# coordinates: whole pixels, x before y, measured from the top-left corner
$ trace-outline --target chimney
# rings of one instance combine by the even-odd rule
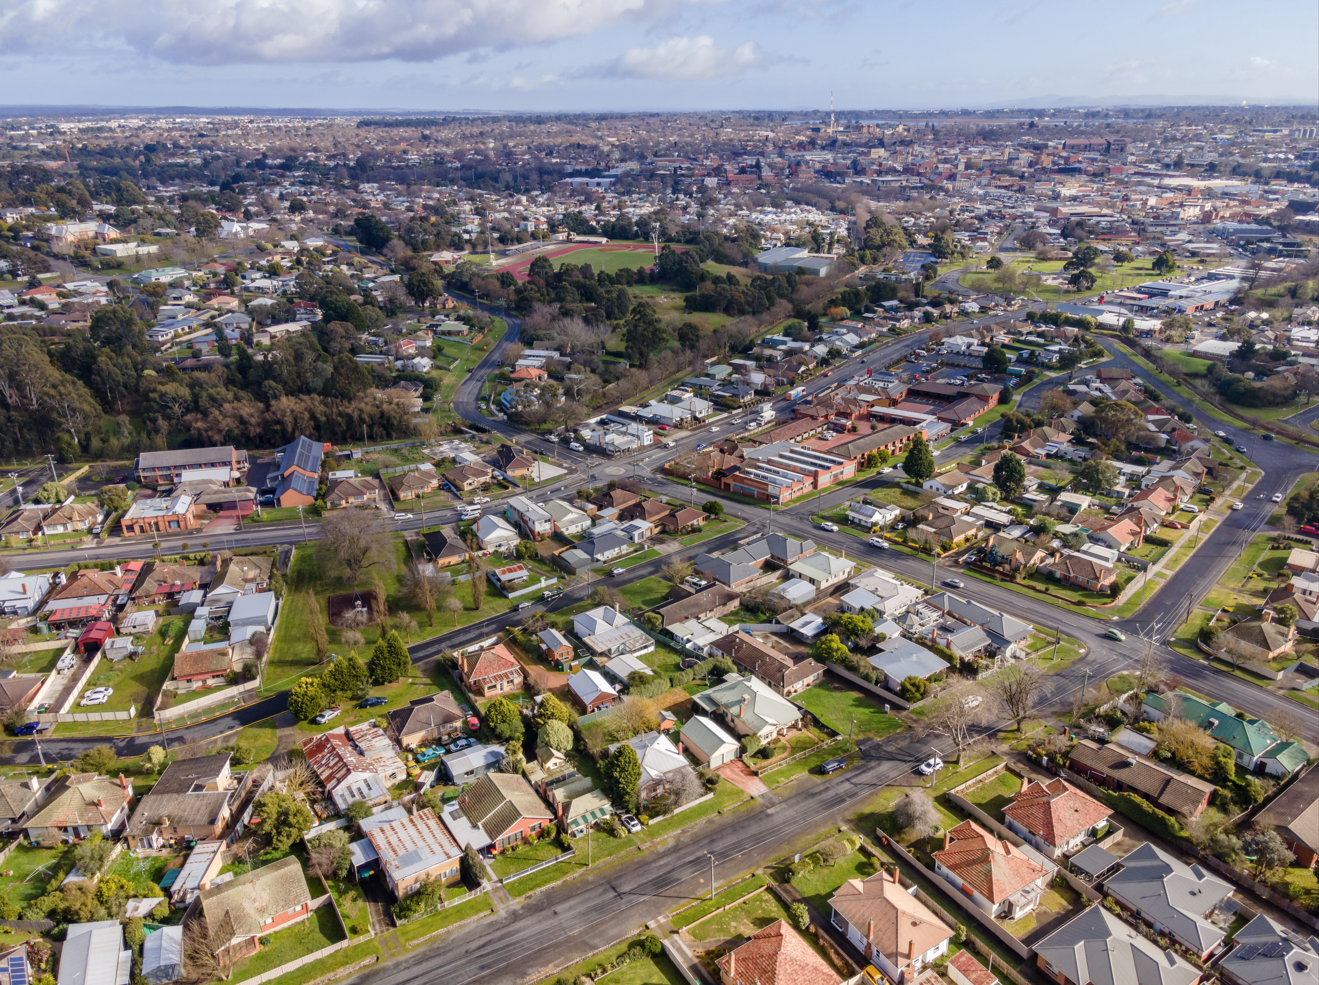
[[[893,869],[893,880],[895,885],[900,885],[900,873],[899,869],[896,865]]]
[[[35,793],[39,791],[41,787],[41,782],[39,778],[35,776],[30,776],[27,781],[27,785],[30,790]]]
[[[868,921],[866,936],[868,941],[873,939],[875,925],[873,919]]]
[[[915,946],[914,938],[909,938],[907,953],[907,957],[909,961],[915,958],[915,954],[914,948]]]
[[[735,959],[736,951],[731,951],[727,956],[727,975],[728,979],[735,981]]]
[[[747,697],[743,696],[740,702],[739,706],[738,717],[744,717],[746,708],[746,698]]]
[[[131,786],[121,771],[118,778],[121,788],[127,793],[131,793]]]
[[[103,797],[99,797],[96,802],[98,808],[104,809],[106,805]]]
[[[1265,608],[1261,615],[1261,622],[1269,623],[1273,621],[1274,614],[1272,608]]]
[[[945,831],[944,848],[947,849],[951,843],[951,839],[949,831]]]

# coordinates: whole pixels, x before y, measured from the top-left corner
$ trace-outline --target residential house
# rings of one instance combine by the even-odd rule
[[[731,674],[723,678],[722,682],[695,696],[692,700],[698,711],[710,717],[740,740],[745,736],[755,734],[764,744],[800,725],[801,711],[797,706],[754,677]]]
[[[740,743],[712,718],[701,715],[695,715],[683,725],[680,733],[684,750],[705,766],[714,769],[738,758],[741,754]]]
[[[619,695],[597,670],[584,669],[569,677],[567,681],[569,692],[574,701],[581,707],[584,713],[588,714],[608,708],[618,701]]]
[[[416,892],[429,881],[448,885],[458,881],[462,849],[431,808],[423,808],[410,815],[406,814],[381,824],[363,823],[362,828],[384,874],[386,882],[395,897],[401,899]]]
[[[550,799],[557,813],[557,820],[571,839],[582,837],[594,823],[612,815],[615,811],[606,793],[597,789],[591,779],[579,775],[553,790]]]
[[[1086,908],[1060,928],[1034,944],[1037,967],[1049,980],[1062,985],[1198,985],[1204,973],[1172,950],[1163,950],[1154,942],[1101,906],[1095,905]]]
[[[897,869],[888,870],[881,867],[877,873],[865,879],[849,879],[830,897],[831,923],[845,935],[849,942],[894,983],[901,985],[915,981],[923,968],[947,954],[954,931],[924,904],[915,898],[916,887],[904,888],[899,880]]]
[[[487,551],[503,551],[516,546],[520,539],[516,530],[505,520],[501,517],[492,515],[485,515],[480,518],[475,529],[475,534],[483,549]]]
[[[379,478],[374,476],[360,476],[329,481],[325,499],[327,508],[370,507],[381,505],[384,501],[384,487]]]
[[[211,609],[223,609],[230,606],[240,597],[268,592],[270,577],[274,559],[270,557],[248,556],[216,557],[217,570],[210,581],[204,604]]]
[[[1146,695],[1142,704],[1142,715],[1153,721],[1158,721],[1169,715],[1186,720],[1207,732],[1211,737],[1233,748],[1235,764],[1251,771],[1259,770],[1268,754],[1280,744],[1278,736],[1267,722],[1257,718],[1239,717],[1231,705],[1220,701],[1205,701],[1187,692],[1181,690],[1162,694],[1152,693]]]
[[[680,776],[688,776],[694,774],[692,768],[679,749],[666,734],[658,731],[649,731],[626,740],[636,753],[641,767],[641,774],[638,791],[638,800],[643,807],[650,802],[666,796]],[[610,747],[611,753],[619,744]]]
[[[209,578],[209,571],[203,567],[178,565],[159,562],[148,562],[143,567],[132,589],[131,598],[134,604],[140,606],[153,606],[176,601],[183,593],[199,588],[204,583],[202,578]]]
[[[440,478],[433,468],[420,468],[390,475],[387,481],[390,494],[396,502],[405,502],[424,497],[439,487]]]
[[[847,517],[848,521],[857,525],[868,529],[881,528],[886,528],[898,520],[901,516],[901,510],[896,506],[881,503],[871,506],[858,503],[851,503],[848,508]]]
[[[1265,664],[1293,650],[1296,634],[1295,626],[1285,627],[1273,621],[1271,615],[1267,614],[1263,619],[1246,619],[1222,631],[1214,644],[1216,650],[1221,654],[1229,652],[1254,663]]]
[[[576,658],[576,653],[569,639],[558,630],[550,628],[537,634],[537,639],[544,654],[549,662],[559,669],[565,669],[572,665]]]
[[[0,537],[7,539],[28,540],[39,535],[42,529],[42,520],[49,507],[45,506],[21,506],[8,513],[0,527]]]
[[[414,699],[409,705],[389,711],[390,733],[402,749],[409,749],[430,744],[446,744],[458,738],[463,734],[466,716],[450,692],[440,691],[430,696]]]
[[[105,511],[96,503],[79,503],[73,502],[60,505],[46,513],[43,519],[43,526],[46,534],[53,535],[87,531],[96,526],[105,516]]]
[[[1034,781],[1026,783],[1012,798],[1012,803],[1003,807],[1004,825],[1048,858],[1055,859],[1073,850],[1107,824],[1111,809],[1060,778],[1055,778],[1046,782]]]
[[[711,645],[713,651],[729,657],[738,668],[764,682],[785,698],[789,698],[823,679],[824,666],[809,656],[797,662],[790,656],[776,650],[752,636],[739,630],[728,634]]]
[[[1121,868],[1104,882],[1104,891],[1126,910],[1161,934],[1169,936],[1204,962],[1224,940],[1226,929],[1208,919],[1232,894],[1234,886],[1208,873],[1197,864],[1187,865],[1150,843],[1144,843],[1121,860]]]
[[[549,515],[553,526],[553,531],[567,535],[581,534],[590,528],[592,520],[587,513],[566,502],[557,499],[546,502],[542,507]]]
[[[898,693],[903,681],[910,676],[925,680],[935,674],[946,673],[950,668],[945,660],[923,646],[905,638],[895,637],[879,643],[879,652],[865,659],[885,678],[885,687],[893,693]]]
[[[291,855],[269,865],[236,874],[232,880],[214,885],[200,893],[197,899],[198,910],[189,912],[204,918],[213,947],[222,928],[232,933],[215,951],[222,967],[256,953],[260,947],[260,939],[307,918],[311,912],[311,898],[299,858]]]
[[[1271,829],[1278,833],[1295,856],[1297,866],[1313,868],[1319,858],[1319,767],[1313,767],[1297,779],[1256,815],[1255,822],[1258,827]]]
[[[443,474],[444,480],[455,490],[461,493],[473,491],[490,484],[494,477],[492,468],[479,460],[471,462],[446,470]]]
[[[849,586],[854,590],[863,590],[878,601],[870,607],[886,618],[891,618],[905,611],[923,597],[923,590],[898,579],[875,566],[850,579]]]
[[[133,951],[125,946],[122,925],[117,919],[84,923],[76,923],[68,926],[59,956],[57,985],[116,985],[132,979]],[[9,985],[23,985],[29,980],[25,974],[20,982],[9,972]],[[26,962],[21,962],[20,967],[26,968]]]
[[[1137,793],[1165,812],[1188,817],[1197,817],[1207,806],[1215,787],[1208,782],[1167,768],[1148,758],[1113,745],[1101,745],[1093,740],[1083,739],[1071,750],[1069,764],[1072,771],[1098,785],[1112,789]]]
[[[240,595],[232,603],[229,609],[228,620],[231,633],[246,629],[254,633],[260,631],[269,632],[274,624],[276,609],[276,596],[270,592],[261,592],[256,594]]]
[[[340,811],[345,811],[352,802],[362,801],[373,807],[390,801],[389,787],[406,778],[406,769],[383,732],[371,722],[355,726],[344,726],[306,740],[302,744],[306,760],[324,787],[331,800]]]
[[[1056,869],[1031,849],[1019,847],[997,838],[968,819],[945,832],[944,847],[933,853],[935,872],[962,894],[961,898],[990,916],[1016,920],[1035,909],[1045,888],[1049,885]]]
[[[939,592],[925,600],[926,605],[966,625],[978,627],[984,630],[997,654],[1009,659],[1014,658],[1024,647],[1033,630],[1031,624],[973,601],[956,596],[948,592]],[[938,631],[929,630],[933,637]]]
[[[538,541],[552,535],[555,529],[554,517],[549,511],[523,496],[513,496],[504,504],[508,518],[519,526],[529,539]]]
[[[818,592],[822,592],[848,579],[856,569],[856,563],[819,550],[788,565],[788,569],[794,577],[800,578],[815,587]]]
[[[273,486],[273,501],[280,507],[310,506],[316,501],[325,445],[301,435],[296,439],[276,452],[276,464],[266,478],[267,488]]]
[[[735,609],[740,605],[741,597],[738,593],[717,585],[670,603],[655,610],[661,617],[663,627],[667,629],[674,624],[694,620],[702,620],[722,616]]]
[[[533,454],[519,451],[513,445],[501,445],[495,451],[495,466],[506,475],[515,478],[533,478],[536,472],[537,461]]]
[[[612,509],[621,511],[639,502],[642,498],[639,494],[619,488],[613,488],[605,491],[592,498],[591,502],[595,503],[600,509]]]
[[[991,534],[988,539],[985,554],[985,563],[997,567],[1003,567],[1010,571],[1014,571],[1037,567],[1050,561],[1055,556],[1051,548],[1034,544],[1025,539],[1010,538],[1002,534]],[[997,564],[993,559],[997,555]]]
[[[458,535],[455,527],[451,523],[440,527],[436,530],[424,532],[422,538],[436,568],[443,568],[464,563],[470,551]]]
[[[701,511],[690,507],[683,507],[673,512],[667,513],[659,518],[658,525],[667,533],[671,535],[677,535],[690,532],[704,525],[709,519],[708,515]]]
[[[474,653],[461,654],[457,659],[458,680],[468,692],[479,699],[522,690],[525,680],[525,673],[520,663],[502,643]]]
[[[1307,938],[1283,927],[1262,912],[1239,930],[1233,938],[1234,949],[1215,966],[1225,982],[1232,985],[1316,985],[1319,981],[1319,936],[1312,934]]]
[[[241,482],[248,470],[247,452],[229,445],[209,448],[184,448],[162,451],[140,453],[134,465],[135,478],[142,485],[172,485],[188,479],[215,479],[229,486]]]
[[[461,785],[471,782],[495,769],[507,753],[502,745],[489,745],[479,744],[441,757],[440,761],[444,774],[448,776],[452,784]]]
[[[129,849],[161,849],[221,838],[246,785],[250,773],[233,774],[230,767],[230,753],[217,753],[212,755],[180,760],[170,763],[154,786],[142,798],[130,819],[125,834]]]
[[[44,804],[27,822],[25,832],[30,842],[36,845],[54,846],[67,842],[81,841],[98,831],[106,838],[114,837],[128,822],[133,795],[131,784],[121,776],[118,781],[91,773],[75,773],[58,778]]]
[[[1047,571],[1055,577],[1061,584],[1081,588],[1091,592],[1103,592],[1116,583],[1116,570],[1112,567],[1082,554],[1068,552],[1061,554],[1058,558],[1047,565]]]
[[[536,794],[528,781],[523,776],[500,773],[486,773],[460,795],[458,801],[461,812],[470,824],[481,829],[491,842],[490,850],[495,853],[525,840],[528,835],[535,834],[555,822],[555,815]]]
[[[224,683],[225,678],[233,669],[233,647],[226,641],[211,642],[199,640],[184,644],[174,658],[172,679],[180,683],[180,690],[192,690],[214,686]]]
[[[1144,532],[1142,525],[1133,518],[1124,515],[1091,530],[1088,536],[1091,541],[1105,545],[1121,552],[1128,552],[1143,544]]]
[[[653,651],[655,647],[655,641],[622,613],[608,606],[601,606],[573,616],[573,630],[595,657],[607,657],[623,655],[640,656]]]
[[[714,962],[719,974],[719,985],[839,985],[840,976],[785,920],[779,919],[748,937],[745,941]]]
[[[54,785],[54,780],[44,781],[34,775],[20,779],[0,781],[0,833],[17,834],[25,828],[28,819],[40,809]]]

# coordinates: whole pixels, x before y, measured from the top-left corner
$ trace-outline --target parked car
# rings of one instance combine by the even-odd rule
[[[661,424],[657,426],[657,430],[662,432],[666,432],[670,430],[670,426],[666,424]]]
[[[584,451],[584,447],[579,443],[574,441],[575,442],[571,442],[569,446],[571,450],[576,452],[580,452]]]
[[[337,707],[333,707],[324,710],[313,718],[313,723],[318,724],[325,724],[331,721],[341,713],[341,709]]]
[[[563,594],[563,589],[559,588],[550,588],[543,591],[541,598],[544,601],[549,601],[559,597]]]
[[[517,611],[522,611],[531,607],[536,604],[534,601],[521,601],[517,606]]]
[[[942,584],[949,587],[960,589],[964,587],[964,583],[960,579],[954,578],[950,578],[943,580]]]
[[[1117,641],[1125,641],[1126,637],[1121,631],[1115,628],[1110,628],[1105,633],[1105,637]]]
[[[1274,494],[1271,498],[1273,503],[1281,503],[1283,499],[1283,494],[1280,492]]]
[[[37,721],[31,721],[18,726],[12,730],[12,734],[16,736],[28,736],[36,734],[40,727],[41,723]]]
[[[1263,441],[1271,441],[1275,440],[1275,436],[1272,433],[1266,432],[1262,435]]]
[[[1226,431],[1218,430],[1214,432],[1217,437],[1225,439],[1228,438]]]
[[[820,524],[820,528],[828,532],[835,533],[840,531],[837,525],[829,521],[825,521]]]
[[[395,521],[408,520],[413,519],[413,514],[409,513],[395,513],[394,516]]]
[[[870,545],[879,549],[888,549],[889,545],[881,536],[875,536],[870,538],[868,542]]]
[[[1244,504],[1239,501],[1232,504],[1231,509],[1234,511],[1242,510],[1244,508]]]
[[[465,737],[457,740],[448,747],[448,752],[456,752],[475,744],[475,740]]]
[[[1243,444],[1239,444],[1235,446],[1235,451],[1239,453],[1247,453],[1247,447]]]
[[[622,567],[615,567],[611,569],[611,575],[616,576],[626,573],[626,568]]]
[[[820,766],[820,773],[823,775],[828,775],[845,769],[847,765],[846,759],[840,758],[828,760]]]
[[[363,699],[359,704],[359,708],[369,708],[382,706],[387,703],[387,699],[383,696],[370,696]]]
[[[879,472],[881,474],[886,474],[890,473],[894,470],[893,467],[885,466],[880,469]]]
[[[943,762],[938,755],[922,763],[917,769],[920,774],[928,776],[944,766]]]
[[[1166,520],[1163,524],[1164,527],[1175,529],[1186,529],[1188,525],[1185,523],[1175,520]]]
[[[641,832],[642,826],[635,816],[628,814],[620,814],[618,818],[628,832],[634,834]]]
[[[484,496],[478,496],[473,499],[472,503],[477,505],[481,505],[491,502],[490,497]]]
[[[478,731],[480,727],[480,723],[477,717],[469,714],[467,718],[467,726],[470,731],[474,732]]]
[[[558,443],[560,436],[556,434],[548,434],[545,439],[553,443]]]

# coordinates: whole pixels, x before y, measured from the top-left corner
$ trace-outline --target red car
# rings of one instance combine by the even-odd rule
[[[1177,529],[1188,529],[1188,524],[1174,520],[1168,520],[1163,523],[1165,527]]]
[[[479,730],[480,724],[478,719],[474,716],[469,716],[467,719],[467,725],[470,731],[475,732]]]
[[[664,424],[660,424],[657,429],[662,432],[666,432],[670,430],[670,426]]]

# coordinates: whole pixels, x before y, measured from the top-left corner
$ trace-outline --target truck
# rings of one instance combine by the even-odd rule
[[[789,401],[796,401],[802,398],[805,394],[805,387],[796,387],[788,392],[785,397]]]

